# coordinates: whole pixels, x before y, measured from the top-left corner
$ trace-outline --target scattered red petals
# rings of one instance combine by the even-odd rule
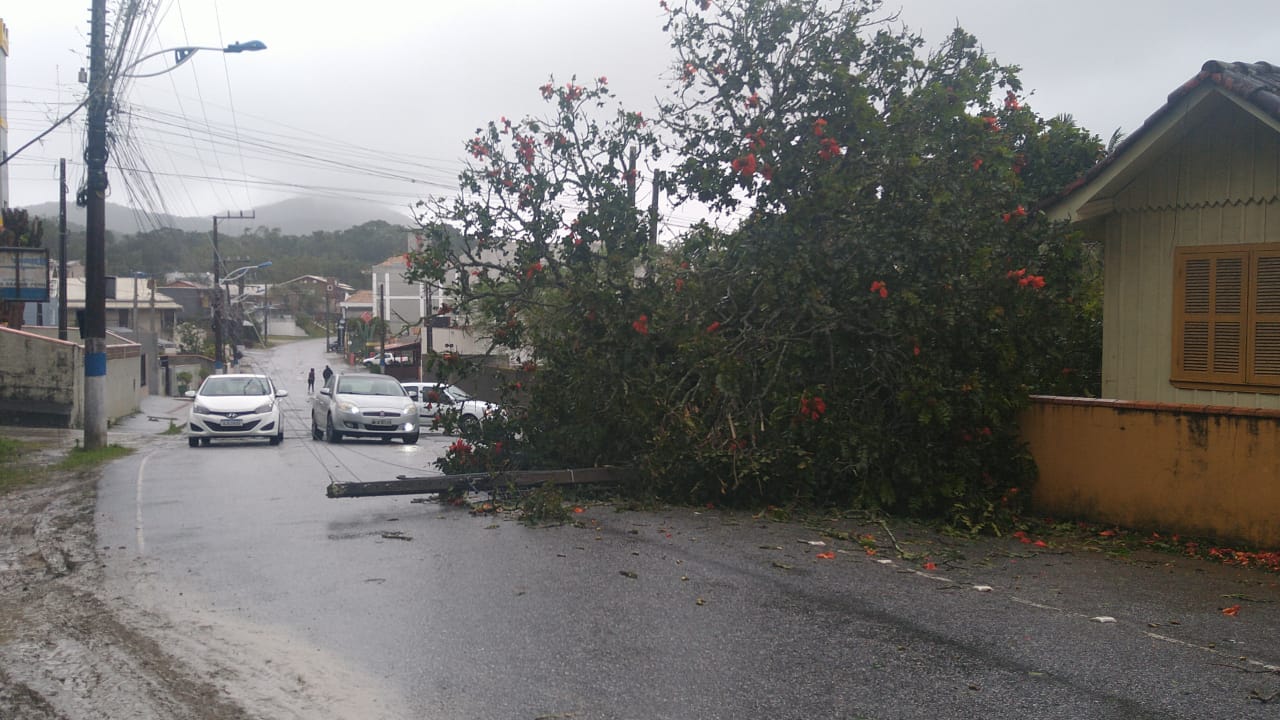
[[[1241,608],[1242,607],[1238,604],[1229,607],[1223,608],[1221,611],[1223,615],[1233,617],[1237,616]]]
[[[937,567],[935,563],[931,561],[926,561],[923,566],[923,569],[927,571],[933,571],[937,569]]]
[[[817,553],[816,557],[819,559],[833,559],[837,556],[834,551],[826,551],[826,552]]]

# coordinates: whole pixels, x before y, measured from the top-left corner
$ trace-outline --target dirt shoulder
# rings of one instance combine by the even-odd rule
[[[272,629],[187,612],[160,604],[149,604],[108,583],[95,535],[96,495],[101,468],[75,472],[55,469],[82,436],[79,431],[0,427],[0,440],[20,440],[19,453],[0,459],[0,718],[83,720],[126,718],[138,720],[226,720],[293,717],[321,720],[356,717],[380,720],[409,716],[378,692],[375,683],[314,647],[268,641]],[[161,443],[179,441],[164,434],[165,425],[140,414],[124,430],[112,432],[110,441],[144,455],[161,449]]]
[[[51,469],[68,452],[78,434],[69,431],[4,428],[0,436],[22,442],[21,454],[5,463],[6,470],[21,479],[0,497],[0,633],[0,717],[77,719],[84,718],[246,718],[251,716],[225,697],[223,690],[172,655],[117,602],[103,596],[101,564],[94,545],[94,505],[98,471],[67,472]]]

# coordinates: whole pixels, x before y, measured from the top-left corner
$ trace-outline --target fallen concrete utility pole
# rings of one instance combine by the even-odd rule
[[[456,489],[467,491],[491,491],[512,486],[525,487],[544,485],[556,485],[560,486],[590,484],[621,483],[629,478],[630,472],[621,468],[585,468],[579,469],[540,471],[515,471],[496,473],[476,473],[417,477],[397,476],[397,480],[372,482],[332,483],[327,487],[327,497],[332,498],[441,493]]]

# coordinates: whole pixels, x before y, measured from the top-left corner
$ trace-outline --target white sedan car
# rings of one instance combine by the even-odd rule
[[[268,376],[253,374],[210,375],[196,391],[187,391],[186,396],[193,399],[187,430],[189,445],[194,448],[201,444],[208,445],[212,439],[266,438],[272,446],[279,444],[284,436],[279,399],[289,395],[286,390],[276,388]]]
[[[500,410],[498,405],[474,398],[457,386],[439,383],[417,382],[403,382],[402,385],[411,398],[418,403],[421,423],[428,427],[443,413],[451,411],[456,412],[458,423],[464,427],[475,426]]]

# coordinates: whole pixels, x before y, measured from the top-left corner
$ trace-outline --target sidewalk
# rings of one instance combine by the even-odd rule
[[[156,434],[163,433],[169,429],[170,421],[179,426],[186,424],[191,404],[189,399],[154,395],[149,395],[141,399],[139,412],[118,421],[109,431],[125,432],[145,434]]]

